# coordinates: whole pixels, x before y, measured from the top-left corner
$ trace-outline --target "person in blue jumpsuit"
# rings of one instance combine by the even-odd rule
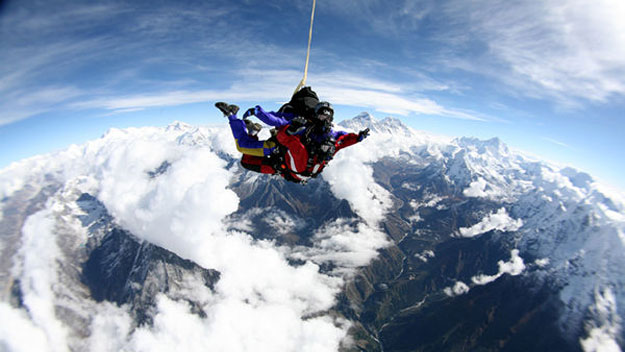
[[[230,126],[237,145],[237,149],[243,153],[242,164],[245,168],[258,172],[271,174],[278,173],[290,181],[301,183],[319,175],[329,160],[341,149],[359,142],[368,136],[369,129],[361,131],[358,134],[332,130],[333,110],[330,104],[326,102],[321,102],[317,104],[312,115],[308,119],[286,112],[267,112],[259,106],[249,109],[243,115],[244,119],[255,116],[268,125],[275,127],[277,131],[276,136],[264,141],[260,141],[249,135],[244,120],[238,119],[236,115],[239,109],[236,105],[230,105],[222,102],[215,104],[229,120]]]

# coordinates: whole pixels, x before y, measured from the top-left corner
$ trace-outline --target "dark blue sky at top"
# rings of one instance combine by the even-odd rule
[[[454,136],[499,137],[510,146],[555,162],[575,167],[625,189],[623,178],[625,67],[625,7],[606,0],[590,3],[574,0],[563,2],[430,0],[393,2],[373,0],[334,1],[318,0],[308,81],[322,98],[334,103],[339,121],[367,110],[378,118],[394,115],[413,128]],[[99,137],[110,127],[166,125],[176,119],[197,125],[224,123],[212,104],[222,99],[246,107],[260,104],[272,110],[287,99],[303,74],[311,1],[110,1],[104,2],[7,0],[0,11],[0,168],[19,159]]]

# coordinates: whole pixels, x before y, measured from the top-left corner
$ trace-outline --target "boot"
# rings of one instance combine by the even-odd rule
[[[237,114],[239,107],[236,105],[230,105],[224,102],[218,102],[214,104],[224,115],[225,117],[229,117]]]

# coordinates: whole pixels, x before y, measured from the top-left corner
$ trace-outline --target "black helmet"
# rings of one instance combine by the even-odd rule
[[[328,102],[323,101],[318,103],[315,107],[314,111],[315,117],[321,114],[326,114],[330,116],[332,119],[334,111],[330,103]]]
[[[323,133],[327,131],[332,128],[333,119],[333,115],[334,111],[330,103],[326,102],[320,102],[315,106],[314,115],[312,121],[315,126],[319,129],[318,133]]]

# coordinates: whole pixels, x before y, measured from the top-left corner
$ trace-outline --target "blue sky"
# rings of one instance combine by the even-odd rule
[[[508,145],[548,160],[575,167],[624,190],[625,119],[625,3],[620,0],[583,1],[443,0],[350,0],[340,1],[318,0],[308,81],[321,97],[334,103],[338,121],[366,110],[378,118],[395,116],[414,128],[452,136],[499,137]],[[162,126],[176,120],[199,125],[225,123],[213,104],[220,99],[246,108],[258,104],[273,110],[287,100],[303,74],[311,1],[288,0],[182,1],[51,1],[9,0],[0,4],[0,168],[22,158],[55,150],[100,137],[109,127]]]

